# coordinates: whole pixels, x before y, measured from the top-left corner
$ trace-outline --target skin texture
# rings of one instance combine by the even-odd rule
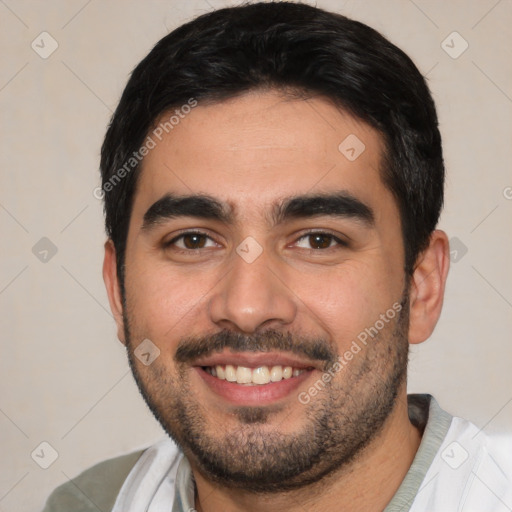
[[[367,125],[342,112],[323,99],[293,100],[274,92],[252,92],[226,102],[195,107],[144,159],[131,217],[126,253],[125,300],[121,297],[112,242],[105,243],[104,277],[120,340],[126,344],[135,376],[146,400],[165,429],[179,441],[191,463],[198,490],[197,511],[274,510],[327,510],[343,502],[348,510],[383,510],[401,483],[419,446],[420,434],[408,421],[405,376],[407,343],[420,343],[431,335],[440,314],[449,259],[447,236],[441,231],[435,231],[409,282],[404,274],[404,251],[397,205],[390,191],[383,185],[378,171],[383,149],[381,136]],[[224,348],[259,347],[278,356],[290,350],[279,334],[297,345],[301,359],[316,367],[289,395],[262,406],[234,405],[214,392],[189,362],[176,361],[177,348],[211,343],[224,332]],[[273,204],[293,195],[330,193],[343,190],[370,207],[374,216],[373,226],[356,219],[323,215],[291,220],[275,225],[268,218]],[[167,193],[178,195],[207,194],[232,208],[233,223],[183,216],[161,222],[146,230],[142,229],[145,212]],[[297,395],[308,390],[365,329],[371,327],[395,304],[402,304],[402,310],[332,378],[325,388],[303,405]],[[146,367],[132,353],[143,339],[150,339],[160,350],[159,358]],[[351,162],[337,148],[349,134],[355,134],[366,146],[360,156]],[[235,249],[250,235],[258,244],[262,253],[250,264]],[[199,230],[207,235],[196,249],[187,249],[183,240],[165,245],[187,230]],[[333,235],[349,245],[323,238],[327,248],[319,248],[307,233],[312,230]],[[321,363],[307,358],[307,348],[323,349],[329,357]],[[188,245],[199,240],[187,238]]]

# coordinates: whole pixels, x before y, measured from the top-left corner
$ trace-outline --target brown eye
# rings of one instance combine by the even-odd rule
[[[325,232],[311,232],[300,237],[296,244],[303,249],[314,250],[321,250],[338,248],[347,246],[347,243],[332,234]]]
[[[199,250],[199,249],[215,247],[216,245],[214,241],[207,235],[203,233],[197,232],[185,232],[164,244],[166,248],[174,248],[178,250]]]
[[[203,248],[205,245],[207,237],[204,235],[194,233],[188,234],[182,236],[184,246],[188,249],[196,249]]]
[[[314,234],[309,236],[309,243],[313,249],[324,249],[330,247],[333,240],[333,236],[325,234]]]

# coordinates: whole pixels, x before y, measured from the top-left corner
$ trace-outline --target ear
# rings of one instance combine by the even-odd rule
[[[117,274],[116,255],[116,251],[113,243],[111,239],[108,239],[104,245],[105,251],[103,266],[103,277],[112,313],[116,322],[118,339],[125,345],[123,310],[122,300],[120,290],[120,285]]]
[[[418,259],[411,279],[410,302],[409,344],[417,344],[422,342],[430,337],[441,314],[446,280],[449,268],[449,243],[446,233],[440,230],[435,230],[431,235],[429,246],[421,254]]]

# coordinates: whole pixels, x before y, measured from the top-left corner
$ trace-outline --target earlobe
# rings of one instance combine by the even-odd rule
[[[433,331],[441,314],[446,280],[449,268],[449,243],[446,233],[440,230],[435,230],[431,236],[429,245],[418,258],[411,280],[410,297],[410,309],[409,340],[410,344],[418,344],[429,338]]]
[[[105,250],[103,266],[103,277],[112,313],[116,322],[118,339],[125,345],[123,309],[123,304],[120,289],[120,285],[117,273],[116,252],[114,245],[111,239],[106,241],[104,246]]]

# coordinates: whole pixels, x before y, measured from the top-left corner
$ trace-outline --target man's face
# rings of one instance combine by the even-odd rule
[[[407,304],[405,298],[404,253],[398,209],[390,191],[383,185],[379,173],[383,144],[379,133],[321,99],[291,100],[270,92],[252,93],[224,102],[195,108],[146,155],[134,200],[126,251],[124,331],[132,368],[144,397],[164,428],[180,443],[195,469],[225,484],[260,490],[291,488],[317,479],[348,461],[378,433],[392,409],[397,393],[403,391],[407,354]],[[159,356],[148,366],[134,356],[134,350],[146,338],[160,350]],[[202,201],[172,201],[201,195]]]

